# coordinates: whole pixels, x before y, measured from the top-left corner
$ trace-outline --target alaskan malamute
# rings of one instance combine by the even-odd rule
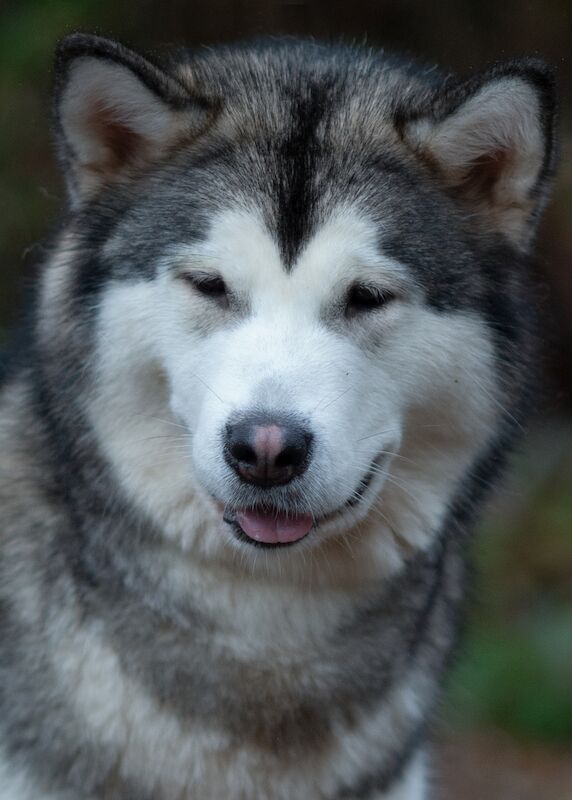
[[[281,40],[174,53],[160,65],[104,38],[75,34],[60,43],[56,65],[54,129],[69,196],[68,208],[43,264],[27,335],[10,360],[1,395],[0,800],[420,800],[427,797],[427,733],[457,632],[463,593],[467,536],[474,516],[521,426],[531,394],[535,298],[526,264],[554,168],[554,88],[550,71],[537,60],[512,61],[462,81],[370,49]]]

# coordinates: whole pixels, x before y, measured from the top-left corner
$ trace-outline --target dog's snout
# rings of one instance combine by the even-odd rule
[[[225,455],[228,463],[243,480],[261,486],[269,487],[286,483],[304,472],[308,464],[312,435],[302,424],[289,418],[281,418],[275,415],[266,415],[256,414],[244,417],[226,426],[225,447]]]

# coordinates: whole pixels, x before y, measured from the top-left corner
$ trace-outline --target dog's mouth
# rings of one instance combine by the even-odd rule
[[[290,546],[307,537],[313,529],[357,505],[362,499],[372,481],[381,458],[374,459],[369,470],[362,478],[358,487],[341,507],[321,517],[308,513],[289,513],[276,509],[263,507],[250,509],[237,509],[233,511],[226,509],[223,519],[230,527],[235,537],[240,541],[264,548],[273,548]]]
[[[304,538],[316,524],[312,514],[287,514],[276,511],[242,510],[235,511],[232,518],[225,517],[225,521],[230,522],[234,533],[241,540],[264,546],[277,546],[290,545]]]

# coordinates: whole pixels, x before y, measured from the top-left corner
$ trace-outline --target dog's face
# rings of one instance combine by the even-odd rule
[[[387,480],[391,489],[402,488],[397,475],[403,475],[403,493],[416,491],[405,474],[416,470],[394,463],[410,457],[401,453],[404,436],[417,435],[417,445],[408,447],[412,460],[426,457],[425,447],[443,448],[432,457],[444,469],[446,456],[453,457],[455,472],[488,435],[496,410],[490,399],[497,393],[491,364],[492,348],[485,324],[467,314],[432,312],[413,277],[400,262],[382,253],[377,225],[357,208],[340,208],[319,226],[287,271],[275,237],[258,214],[235,208],[216,215],[204,241],[176,248],[164,258],[159,283],[162,363],[168,379],[170,408],[189,435],[189,452],[195,476],[219,505],[230,532],[243,542],[274,546],[293,543],[308,535],[308,543],[350,527],[369,513]]]
[[[332,56],[330,81],[307,72],[288,83],[289,59],[240,53],[217,65],[223,78],[235,81],[233,96],[212,119],[206,101],[192,105],[194,80],[206,96],[215,66],[179,67],[175,77],[99,40],[75,39],[68,49],[59,94],[60,126],[76,218],[46,283],[45,295],[51,298],[78,268],[64,253],[97,250],[98,268],[105,278],[89,296],[95,312],[95,358],[87,413],[99,444],[125,492],[188,547],[200,540],[204,552],[272,550],[289,559],[341,536],[393,567],[408,550],[430,544],[464,475],[494,436],[510,394],[509,372],[497,366],[511,344],[498,339],[519,280],[488,275],[500,257],[526,249],[542,176],[550,166],[541,126],[543,97],[523,68],[487,78],[448,97],[398,73],[376,81],[377,104],[371,102],[372,77],[362,86],[336,74],[336,58]],[[395,99],[407,84],[409,108],[396,109]]]

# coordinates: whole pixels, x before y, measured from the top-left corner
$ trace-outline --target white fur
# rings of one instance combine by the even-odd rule
[[[292,562],[298,578],[355,582],[376,580],[398,569],[408,549],[430,545],[460,475],[486,441],[492,422],[501,411],[497,388],[492,381],[492,346],[484,323],[471,313],[435,313],[420,301],[418,290],[402,265],[374,250],[374,225],[347,209],[337,214],[316,234],[290,275],[283,270],[276,246],[256,216],[229,211],[214,222],[207,244],[186,252],[189,268],[196,264],[220,271],[228,285],[250,303],[247,316],[224,321],[205,332],[193,329],[194,314],[203,314],[206,298],[198,297],[166,267],[155,283],[109,285],[101,301],[97,390],[89,414],[107,455],[130,497],[155,519],[165,532],[198,557],[232,562],[238,552],[251,568],[281,572],[290,580]],[[229,416],[257,404],[309,418],[317,438],[313,461],[304,478],[309,503],[316,516],[335,515],[296,548],[263,556],[236,542],[222,521],[220,505],[233,500],[227,489],[229,470],[222,457],[221,433]],[[356,324],[328,325],[323,316],[353,280],[373,277],[389,289],[402,292],[404,298]],[[359,506],[336,515],[380,451],[390,454]],[[300,563],[300,550],[323,547],[324,561]],[[180,249],[167,262],[179,263],[186,251]],[[354,553],[348,568],[348,546]]]
[[[377,798],[371,798],[371,800],[426,800],[427,796],[426,785],[426,770],[424,754],[420,754],[414,761],[407,771],[400,783],[391,791],[387,794],[382,795]]]
[[[43,791],[40,797],[38,786],[30,778],[28,774],[14,770],[14,765],[5,761],[0,750],[0,800],[41,800],[63,800],[67,800],[66,796],[61,794],[55,795],[51,793],[48,795]],[[422,759],[418,758],[413,763],[397,786],[388,793],[380,794],[370,800],[425,800],[426,796],[425,783],[425,767]],[[196,800],[196,791],[191,789],[178,795],[181,800]],[[219,795],[211,793],[208,800],[232,800],[232,794]],[[284,794],[285,800],[290,800],[294,797],[306,797],[306,794]],[[277,800],[282,800],[275,794],[267,796]],[[80,800],[95,800],[94,798],[85,796]],[[157,720],[152,720],[152,724],[156,724]],[[176,742],[176,746],[180,746],[181,742]],[[287,791],[291,791],[293,787],[289,787]],[[219,770],[217,777],[221,777]],[[165,744],[160,740],[159,744]]]
[[[41,792],[37,784],[30,776],[28,770],[19,769],[15,767],[13,759],[6,758],[0,747],[0,800],[68,800],[65,795]],[[85,796],[82,800],[94,800],[96,799]]]

